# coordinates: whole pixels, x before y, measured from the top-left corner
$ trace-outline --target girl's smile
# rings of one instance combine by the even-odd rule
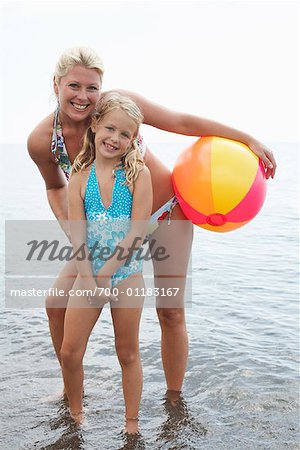
[[[114,151],[118,150],[118,147],[116,146],[114,146],[106,142],[104,142],[104,144],[107,150],[110,151]]]
[[[96,159],[100,157],[119,160],[128,150],[136,136],[137,130],[137,126],[133,119],[130,118],[125,112],[120,109],[116,109],[106,114],[99,122],[95,121],[92,128],[95,133]]]

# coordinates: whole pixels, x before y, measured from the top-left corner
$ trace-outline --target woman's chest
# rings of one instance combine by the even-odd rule
[[[82,148],[83,144],[83,136],[81,135],[76,135],[78,136],[67,137],[69,136],[64,136],[64,141],[71,164],[73,164],[75,159],[78,155]]]

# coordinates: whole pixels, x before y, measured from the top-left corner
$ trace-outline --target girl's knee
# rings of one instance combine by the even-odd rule
[[[63,345],[61,351],[61,359],[62,365],[66,368],[70,369],[74,369],[81,365],[82,364],[83,356],[82,352],[77,350],[78,349],[68,345]]]
[[[181,327],[186,324],[185,323],[185,317],[184,308],[178,308],[174,309],[170,308],[161,308],[157,310],[157,311],[160,323],[162,327],[170,328],[175,329]]]
[[[121,345],[116,344],[116,350],[119,362],[122,367],[125,366],[129,366],[135,363],[139,358],[139,352],[138,348],[131,348],[125,347]]]

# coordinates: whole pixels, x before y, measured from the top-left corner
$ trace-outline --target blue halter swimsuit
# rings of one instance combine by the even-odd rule
[[[92,257],[92,265],[94,276],[105,263],[107,258],[113,253],[119,243],[123,240],[130,230],[130,223],[132,207],[132,195],[127,185],[125,183],[125,170],[122,168],[115,171],[115,178],[111,203],[108,209],[104,207],[95,170],[95,164],[93,162],[87,183],[84,200],[84,205],[87,223],[87,245],[91,252],[93,248]],[[143,260],[136,260],[136,252],[129,261],[124,260],[124,265],[119,268],[112,276],[112,287],[113,287],[135,273],[142,273]],[[109,256],[106,252],[102,257],[98,254],[104,248],[109,249]],[[128,253],[127,249],[124,254]]]

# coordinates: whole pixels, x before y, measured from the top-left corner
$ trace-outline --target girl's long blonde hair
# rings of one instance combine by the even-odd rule
[[[125,155],[121,156],[120,164],[116,168],[121,167],[125,168],[126,184],[131,185],[136,181],[138,174],[142,169],[144,165],[136,139],[139,129],[140,124],[143,122],[143,115],[138,107],[130,98],[123,96],[116,92],[111,92],[101,97],[92,115],[92,122],[85,134],[83,142],[83,147],[73,163],[72,172],[76,173],[82,171],[94,162],[96,156],[95,141],[95,134],[92,129],[92,125],[95,126],[103,119],[105,115],[115,110],[121,109],[123,111],[136,123],[137,128],[135,137]]]

